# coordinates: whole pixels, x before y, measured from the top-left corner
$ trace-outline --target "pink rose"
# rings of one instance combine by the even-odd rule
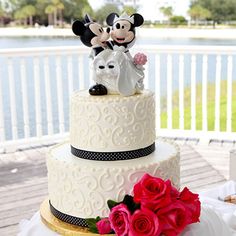
[[[179,196],[179,200],[182,201],[189,212],[191,219],[191,223],[199,222],[200,213],[201,209],[201,204],[199,200],[199,195],[197,194],[192,193],[186,186],[181,192]]]
[[[161,232],[163,235],[174,236],[178,235],[189,223],[188,214],[186,209],[184,205],[179,201],[177,201],[161,209],[157,212],[157,215],[162,226],[162,232]]]
[[[102,219],[98,222],[96,224],[99,234],[108,234],[112,232],[112,230],[110,222],[108,218],[104,218]]]
[[[141,53],[137,53],[134,57],[134,64],[139,65],[145,65],[147,61],[147,56],[145,54]]]
[[[160,223],[156,214],[150,210],[146,208],[142,208],[141,210],[136,210],[132,216],[131,215],[130,227],[130,231],[129,236],[159,236],[161,232],[161,227]]]
[[[113,207],[109,215],[109,220],[111,224],[112,229],[114,230],[117,236],[127,236],[129,232],[129,223],[131,215],[126,205],[124,204],[120,204],[114,207]]]
[[[159,178],[150,176],[149,174],[145,174],[140,181],[136,184],[135,185],[133,190],[134,194],[134,201],[141,204],[141,206],[148,208],[154,211],[155,211],[171,203],[171,183],[169,180],[165,181]]]

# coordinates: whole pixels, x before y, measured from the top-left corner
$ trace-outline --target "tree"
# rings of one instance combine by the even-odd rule
[[[210,18],[213,22],[213,26],[215,27],[215,23],[218,22],[225,20],[236,20],[236,0],[193,0],[191,3],[191,7],[194,5],[199,5],[204,8],[208,10],[211,14]]]
[[[4,24],[3,21],[5,14],[5,12],[2,6],[2,4],[0,1],[0,25],[3,25]]]
[[[35,16],[36,12],[36,8],[32,5],[27,5],[23,7],[22,10],[26,17],[27,18],[29,19],[30,26],[33,26],[33,16]]]
[[[22,23],[22,21],[25,26],[27,25],[27,19],[22,9],[19,9],[15,11],[14,14],[14,19],[20,22],[21,25]]]
[[[170,6],[166,7],[160,7],[159,9],[166,18],[167,16],[168,21],[171,19],[169,18],[173,16],[173,8]]]
[[[35,9],[36,1],[38,0],[9,0],[8,3],[8,7],[6,8],[10,9],[12,16],[13,14],[14,19],[18,20],[20,23],[24,22],[22,23],[26,26],[29,20],[30,25],[33,25],[33,16],[37,15],[36,14],[36,7]]]
[[[57,22],[58,12],[60,16],[60,26],[62,26],[62,11],[64,8],[64,4],[59,0],[51,0],[50,4],[45,8],[45,12],[48,16],[48,21],[49,25],[57,25]]]
[[[210,18],[211,16],[211,12],[205,8],[204,9],[201,5],[197,4],[195,5],[194,5],[189,9],[188,14],[190,15],[191,19],[192,19],[196,21],[197,24],[199,20],[205,20]]]
[[[88,0],[73,0],[67,1],[69,0],[64,0],[63,2],[66,10],[64,12],[64,18],[69,22],[70,22],[76,19],[83,19],[86,13],[90,15],[92,17],[94,14],[92,9],[89,3],[88,4]]]
[[[186,24],[187,20],[182,16],[181,16],[175,15],[177,16],[172,16],[170,19],[170,23],[174,25],[182,25]]]
[[[131,15],[137,12],[138,9],[136,7],[128,6],[124,6],[123,9],[123,11],[127,13],[129,15]]]
[[[118,5],[112,4],[107,4],[103,6],[96,11],[95,14],[96,19],[99,23],[104,24],[105,20],[106,22],[106,18],[110,13],[114,12],[118,14],[120,14],[120,12],[117,6]]]

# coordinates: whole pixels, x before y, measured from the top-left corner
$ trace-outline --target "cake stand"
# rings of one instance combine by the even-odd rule
[[[100,234],[96,234],[89,232],[90,231],[86,228],[69,224],[62,221],[58,219],[51,213],[49,203],[49,199],[45,199],[41,205],[40,208],[40,214],[42,222],[49,228],[54,231],[61,235],[72,236],[97,236]],[[106,236],[113,235],[115,234],[107,234],[103,236]]]

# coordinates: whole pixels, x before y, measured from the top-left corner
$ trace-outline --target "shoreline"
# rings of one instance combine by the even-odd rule
[[[144,28],[137,29],[137,33],[138,37],[147,38],[192,38],[213,39],[236,39],[236,29],[203,29],[169,28],[148,28],[142,27]],[[9,27],[11,28],[0,28],[0,38],[3,37],[75,37],[72,32],[70,28],[62,29],[55,28],[51,27],[27,28],[15,28]]]

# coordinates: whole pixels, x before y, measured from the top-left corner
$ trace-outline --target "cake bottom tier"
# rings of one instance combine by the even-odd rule
[[[82,219],[108,216],[109,212],[107,205],[107,200],[111,199],[117,201],[121,201],[126,194],[132,194],[132,190],[134,185],[145,173],[165,179],[170,179],[175,186],[179,188],[180,177],[179,154],[178,147],[174,144],[168,142],[157,140],[156,145],[156,151],[147,156],[131,160],[113,161],[94,161],[82,159],[74,156],[70,153],[70,143],[64,143],[51,148],[47,156],[48,182],[48,187],[50,203],[55,212],[59,212],[66,219],[69,215],[69,218]]]

